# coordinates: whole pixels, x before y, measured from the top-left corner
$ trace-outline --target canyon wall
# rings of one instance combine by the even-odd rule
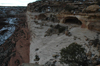
[[[9,37],[8,38],[8,39],[4,41],[5,42],[1,44],[0,47],[0,66],[17,66],[23,63],[28,63],[29,61],[29,55],[30,39],[30,35],[27,23],[26,20],[27,22],[26,15],[26,7],[0,7],[0,24],[2,24],[2,26],[0,26],[0,32],[1,30],[0,34],[5,35],[5,37],[2,38],[6,38],[7,35],[10,35],[8,34],[6,35],[5,34],[9,31],[10,33],[11,34],[13,34]],[[15,28],[15,29],[14,32],[11,32],[10,29],[14,28],[14,27],[11,26],[15,26]],[[7,27],[7,26],[10,27],[12,27],[12,28],[11,28],[6,31],[6,29],[2,29]],[[0,41],[1,43],[3,39],[0,39]],[[13,20],[14,19],[16,20]]]

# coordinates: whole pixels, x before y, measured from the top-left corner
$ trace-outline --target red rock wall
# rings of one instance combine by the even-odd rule
[[[13,35],[8,39],[7,39],[5,43],[0,46],[1,48],[2,46],[4,50],[2,51],[5,52],[5,55],[3,60],[1,61],[3,61],[2,66],[6,66],[4,65],[9,66],[17,66],[23,63],[29,63],[29,56],[30,50],[29,52],[30,42],[30,35],[28,27],[26,20],[26,17],[24,12],[22,17],[22,14],[17,16],[15,16],[21,20],[17,22],[20,24],[16,26],[16,29]]]
[[[16,52],[14,57],[13,55],[10,59],[8,66],[17,66],[23,63],[29,63],[29,53],[30,39],[30,35],[27,25],[26,20],[26,16],[23,17],[25,18],[21,17],[23,18],[19,17],[20,18],[22,22],[19,23],[21,23],[19,27],[18,31],[14,32],[17,34],[14,34],[18,36],[13,38],[16,38],[12,40],[15,44],[16,43],[15,49],[11,52],[15,52],[14,51]],[[22,25],[23,25],[23,26],[22,27]]]

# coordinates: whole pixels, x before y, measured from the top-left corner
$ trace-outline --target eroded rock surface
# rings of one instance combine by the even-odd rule
[[[7,25],[6,27],[15,26],[15,27],[16,28],[14,32],[12,32],[12,35],[1,45],[0,46],[0,66],[17,66],[23,63],[28,63],[29,61],[29,54],[30,38],[30,34],[28,28],[28,26],[26,20],[26,16],[25,12],[26,6],[25,8],[21,7],[22,8],[18,7],[10,7],[4,8],[6,7],[0,7],[0,10],[4,11],[4,13],[1,13],[4,14],[3,16],[1,15],[0,16],[0,17],[3,21],[2,21],[3,23],[1,24],[5,25],[1,27],[0,26],[1,30],[0,34],[3,34],[7,32],[6,30],[3,30],[5,26],[6,25]],[[6,20],[2,19],[6,17],[4,16],[6,15],[7,16]],[[6,13],[7,11],[11,13],[8,14]],[[14,27],[10,28],[9,29],[15,28]],[[4,21],[6,22],[4,24],[3,20]],[[17,13],[17,14],[15,13],[16,11]],[[4,36],[3,38],[5,38]]]
[[[96,64],[98,60],[96,58],[95,60],[93,59],[97,57],[95,56],[99,57],[99,53],[100,53],[97,48],[97,44],[95,48],[93,44],[91,46],[89,43],[90,40],[94,40],[98,37],[97,36],[96,37],[97,33],[98,32],[89,30],[86,28],[81,28],[81,25],[75,24],[70,24],[72,23],[67,24],[63,23],[64,24],[60,23],[58,24],[57,22],[53,22],[49,20],[35,19],[34,20],[35,15],[37,15],[41,14],[36,12],[34,13],[28,11],[27,14],[27,19],[29,27],[31,33],[30,50],[30,63],[35,63],[36,61],[34,61],[36,55],[38,55],[40,59],[38,60],[40,61],[37,61],[40,65],[46,65],[48,66],[54,64],[52,65],[58,66],[62,66],[59,61],[60,55],[59,56],[60,49],[62,49],[64,47],[68,46],[72,43],[75,42],[81,45],[86,49],[87,56],[89,57],[88,59],[92,58],[91,62],[92,61],[95,65]],[[56,30],[59,30],[60,27],[67,27],[65,28],[67,29],[63,28],[65,29],[60,33]],[[58,57],[56,58],[53,56],[58,55]],[[42,23],[45,24],[47,25],[41,25]],[[37,47],[38,49],[36,52]],[[97,38],[100,39],[100,37]],[[93,62],[96,61],[96,63]],[[57,34],[59,33],[59,35]],[[66,64],[65,66],[67,66]]]

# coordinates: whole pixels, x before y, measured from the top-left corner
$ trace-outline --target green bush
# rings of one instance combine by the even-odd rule
[[[85,51],[84,47],[83,49],[82,46],[75,43],[73,43],[68,46],[68,47],[61,49],[60,56],[61,54],[60,63],[64,64],[62,63],[69,64],[69,66],[88,66],[86,54],[84,51]]]

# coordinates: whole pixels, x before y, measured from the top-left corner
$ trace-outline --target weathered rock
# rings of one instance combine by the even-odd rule
[[[16,7],[15,11],[16,9],[20,11],[17,13],[21,13],[14,16],[14,17],[18,18],[17,22],[18,20],[18,25],[16,25],[16,29],[12,36],[6,40],[4,44],[0,45],[0,66],[17,66],[23,63],[28,63],[29,61],[29,53],[30,39],[30,35],[26,21],[26,17],[24,12],[26,11],[23,11],[24,10],[22,6],[21,10],[22,9],[22,11],[17,8]],[[4,23],[5,19],[0,18],[0,22],[1,20],[0,25],[0,29],[4,26],[7,25],[8,25],[8,23]],[[0,33],[2,34],[8,30],[5,30]],[[6,8],[10,11],[9,9],[13,9],[13,7],[11,8]],[[7,15],[8,18],[12,16],[11,15]],[[3,26],[1,27],[2,24]]]
[[[38,15],[37,19],[38,18],[39,19],[43,19],[47,17],[43,14],[39,14],[41,15]]]
[[[91,22],[88,26],[89,29],[91,30],[95,30],[100,31],[100,22]]]
[[[47,36],[51,36],[53,34],[58,34],[59,36],[60,33],[64,33],[64,32],[67,27],[62,26],[58,24],[54,26],[50,26],[52,27],[48,29],[45,33],[46,33],[45,36],[46,37]]]
[[[84,8],[83,12],[88,12],[88,13],[92,12],[96,12],[100,9],[99,5],[92,5],[88,6],[85,10]]]

